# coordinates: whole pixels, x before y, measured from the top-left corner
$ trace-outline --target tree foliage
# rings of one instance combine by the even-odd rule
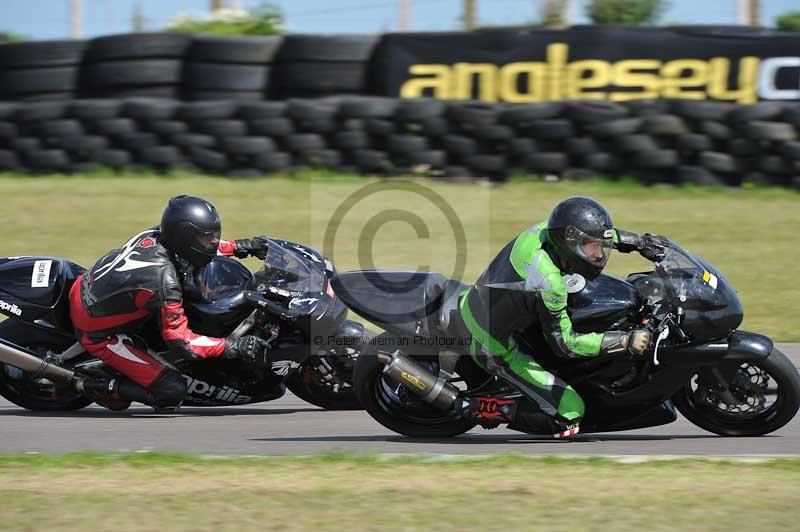
[[[654,23],[667,7],[667,2],[663,0],[590,0],[585,7],[586,15],[596,24],[631,25],[641,25]]]
[[[283,33],[284,29],[282,12],[276,7],[270,4],[263,4],[250,11],[223,9],[217,10],[204,17],[198,17],[190,15],[180,15],[168,24],[167,30],[197,34],[209,34],[225,36],[242,35],[275,35]]]
[[[795,12],[789,12],[777,17],[776,22],[776,28],[783,31],[800,31],[800,11]]]

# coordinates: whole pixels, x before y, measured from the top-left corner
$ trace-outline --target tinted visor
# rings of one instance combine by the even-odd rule
[[[607,230],[603,238],[599,238],[588,235],[573,226],[569,226],[566,230],[565,235],[566,244],[575,255],[584,261],[598,268],[603,268],[606,264],[608,260],[608,250],[613,248],[613,230]]]
[[[220,241],[221,231],[209,231],[209,232],[197,234],[194,239],[194,244],[192,247],[201,252],[210,255],[216,255],[217,253]]]

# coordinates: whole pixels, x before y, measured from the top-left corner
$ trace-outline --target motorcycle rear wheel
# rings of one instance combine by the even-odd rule
[[[354,374],[356,391],[363,407],[373,418],[386,428],[403,435],[416,438],[444,438],[457,436],[466,432],[477,425],[473,420],[463,418],[452,412],[443,412],[417,398],[405,391],[404,386],[391,383],[384,379],[384,365],[377,360],[379,341],[364,349],[357,361]],[[467,388],[474,388],[485,382],[486,376],[481,376],[479,371],[471,371],[462,364],[457,367],[457,379],[462,379]],[[378,339],[392,337],[387,332],[378,337]],[[431,370],[439,371],[435,366],[437,362],[431,361]]]
[[[23,408],[34,411],[76,411],[90,405],[93,401],[71,388],[66,389],[43,379],[35,380],[27,373],[6,364],[0,363],[0,395],[12,403]],[[48,351],[61,352],[74,342],[69,339],[54,336],[26,324],[12,320],[5,320],[0,326],[0,336],[5,339],[18,345],[45,355]]]

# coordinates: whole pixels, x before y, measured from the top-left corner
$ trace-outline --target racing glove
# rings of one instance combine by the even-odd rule
[[[641,238],[641,243],[638,250],[641,256],[653,262],[658,262],[664,258],[665,251],[668,245],[668,241],[665,237],[646,233]]]
[[[248,364],[257,367],[264,367],[268,365],[268,354],[270,347],[270,343],[259,337],[251,335],[247,335],[232,339],[226,339],[226,346],[222,355],[225,358],[237,358],[242,360]]]
[[[244,239],[239,239],[235,240],[235,246],[234,255],[238,258],[245,258],[249,256],[253,256],[263,260],[266,258],[268,247],[268,239],[264,236],[256,236],[256,237]]]
[[[629,332],[623,331],[609,331],[604,334],[601,345],[600,354],[620,354],[626,352],[639,356],[643,355],[650,345],[652,339],[652,335],[649,331],[642,329],[638,329]]]

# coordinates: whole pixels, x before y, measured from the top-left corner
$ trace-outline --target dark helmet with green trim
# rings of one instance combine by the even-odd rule
[[[558,267],[569,273],[576,273],[593,280],[601,273],[608,261],[608,250],[613,248],[614,229],[611,217],[604,207],[594,200],[584,197],[573,197],[559,203],[553,210],[548,221],[546,233],[552,250],[558,258]]]

